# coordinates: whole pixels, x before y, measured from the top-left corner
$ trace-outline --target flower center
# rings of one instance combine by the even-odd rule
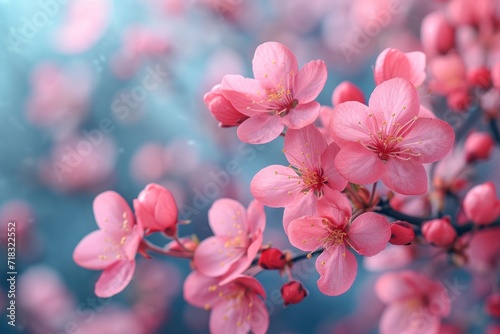
[[[323,170],[316,171],[312,171],[306,168],[305,170],[301,169],[296,170],[297,174],[302,178],[302,181],[298,181],[299,183],[302,182],[303,186],[302,192],[307,193],[312,189],[318,197],[322,195],[322,187],[328,184],[328,178],[325,176],[323,176]]]
[[[390,158],[397,158],[403,160],[411,160],[411,158],[420,156],[420,154],[414,150],[414,146],[422,143],[422,139],[415,142],[405,142],[404,140],[413,127],[418,118],[414,117],[403,125],[394,121],[395,113],[392,114],[390,121],[384,120],[381,125],[378,122],[376,117],[371,113],[367,116],[372,119],[377,130],[375,134],[366,128],[362,122],[357,122],[366,132],[370,137],[370,140],[364,142],[358,141],[360,143],[369,150],[377,154],[380,159],[386,161]]]

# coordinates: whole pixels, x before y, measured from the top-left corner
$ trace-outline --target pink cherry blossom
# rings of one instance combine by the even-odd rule
[[[495,186],[492,182],[487,182],[482,184],[481,184],[474,187],[468,192],[464,199],[463,205],[465,213],[470,220],[477,224],[485,225],[494,222],[496,218],[500,216],[500,201],[497,197]]]
[[[247,276],[238,276],[224,285],[220,285],[220,279],[216,278],[203,276],[200,272],[194,271],[187,278],[184,285],[184,297],[187,302],[195,306],[211,311],[209,328],[211,333],[224,333],[245,334],[251,331],[256,334],[266,333],[269,325],[269,313],[263,301],[259,296],[266,298],[266,294],[262,286],[255,278]]]
[[[135,218],[130,208],[124,199],[114,191],[107,191],[97,196],[94,201],[94,213],[99,230],[92,232],[79,242],[73,254],[73,258],[76,263],[84,268],[103,271],[95,287],[96,295],[103,298],[112,296],[122,291],[128,284],[132,278],[135,268],[135,257],[143,236],[143,229],[141,225],[135,223]]]
[[[211,277],[215,277],[225,275],[225,283],[240,274],[247,269],[255,258],[262,244],[263,236],[263,232],[265,228],[266,218],[263,205],[256,201],[252,201],[247,210],[238,202],[234,200],[225,198],[217,200],[210,209],[208,214],[209,218],[209,224],[215,235],[202,241],[197,248],[194,255],[194,264],[197,270],[204,275]]]
[[[241,124],[238,129],[238,136],[242,141],[254,144],[260,144],[270,142],[281,134],[285,126],[291,129],[299,129],[314,122],[317,118],[320,110],[320,104],[314,100],[322,90],[327,78],[327,71],[324,62],[319,60],[309,62],[299,71],[295,55],[284,45],[274,42],[267,42],[257,48],[252,62],[255,79],[245,78],[239,75],[226,75],[222,81],[222,93],[239,112],[250,117]]]
[[[423,275],[417,272],[409,271],[404,271],[397,273],[389,273],[384,275],[379,278],[375,286],[376,293],[380,300],[388,305],[381,317],[379,328],[382,334],[402,333],[413,334],[437,334],[439,331],[441,318],[446,316],[450,313],[451,303],[444,287],[441,283],[434,281]]]
[[[396,49],[388,48],[383,51],[377,58],[374,70],[374,78],[377,85],[378,85],[387,80],[398,77],[406,79],[411,82],[415,86],[420,86],[425,81],[426,75],[425,69],[426,63],[426,57],[424,53],[418,51],[414,52],[404,53]]]
[[[348,249],[352,249],[362,256],[373,256],[384,250],[391,235],[390,225],[383,216],[370,212],[361,214],[351,222],[351,207],[347,198],[335,190],[326,195],[327,201],[322,202],[318,209],[318,217],[303,217],[291,221],[288,227],[288,233],[291,244],[304,251],[314,251],[320,248],[325,248],[316,261],[316,268],[320,275],[318,282],[319,291],[327,295],[334,296],[342,294],[348,290],[353,283],[357,273],[357,263],[355,255]]]
[[[177,233],[178,211],[177,205],[175,199],[169,190],[157,184],[152,183],[147,185],[145,189],[139,194],[138,198],[133,202],[138,221],[140,222],[143,228],[148,230],[147,232],[163,231],[170,236],[175,236]]]
[[[422,164],[436,161],[442,158],[451,150],[454,140],[454,132],[450,125],[440,119],[418,117],[420,106],[418,94],[414,86],[407,80],[400,78],[396,78],[384,82],[375,88],[369,100],[369,107],[357,102],[346,102],[335,107],[330,123],[330,132],[341,149],[335,160],[335,167],[348,181],[359,184],[367,184],[375,182],[381,179],[386,186],[398,193],[411,195],[422,194],[427,191],[427,174]]]
[[[338,146],[334,143],[327,145],[326,141],[319,131],[315,126],[311,125],[299,130],[289,130],[286,135],[283,151],[291,166],[271,165],[258,172],[251,181],[250,189],[254,197],[265,205],[272,207],[285,207],[283,224],[286,232],[288,223],[292,220],[301,216],[311,216],[316,214],[316,208],[318,201],[322,198],[326,191],[335,190],[342,191],[348,183],[334,167],[334,160],[339,150]]]

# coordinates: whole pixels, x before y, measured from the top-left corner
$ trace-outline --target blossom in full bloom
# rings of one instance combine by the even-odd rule
[[[73,258],[76,263],[84,268],[103,271],[95,286],[95,292],[97,296],[104,298],[112,296],[122,291],[128,284],[132,278],[135,268],[135,257],[143,237],[143,229],[141,225],[135,223],[135,218],[130,208],[124,199],[114,191],[108,191],[96,196],[93,206],[96,222],[100,229],[91,233],[81,240],[74,251]]]
[[[357,102],[346,102],[335,107],[330,122],[330,132],[341,149],[335,160],[335,167],[348,181],[359,184],[366,184],[373,183],[381,179],[387,187],[401,194],[411,195],[422,194],[427,191],[427,174],[422,164],[437,161],[442,158],[451,150],[455,137],[454,132],[450,125],[443,121],[436,118],[419,117],[420,101],[415,87],[407,80],[400,78],[395,78],[384,82],[376,87],[369,100],[369,107]]]
[[[355,255],[348,249],[352,249],[362,256],[373,256],[384,250],[391,236],[391,227],[384,217],[375,213],[367,212],[360,215],[351,222],[351,206],[347,198],[339,192],[333,191],[327,195],[327,199],[318,206],[318,217],[303,217],[291,221],[288,228],[288,236],[292,245],[302,250],[311,252],[321,248],[325,250],[317,257],[316,268],[320,275],[318,282],[318,288],[324,294],[334,296],[339,295],[347,291],[353,283],[357,273],[357,263]]]
[[[413,334],[435,334],[439,333],[441,318],[446,316],[450,313],[451,307],[450,299],[443,285],[417,272],[408,271],[393,273],[388,273],[380,277],[376,283],[375,288],[376,294],[382,302],[388,305],[382,315],[379,326],[380,332],[383,334],[402,333]]]
[[[323,196],[325,192],[332,190],[342,191],[348,182],[340,175],[334,166],[335,157],[339,149],[335,143],[327,145],[326,140],[315,126],[311,125],[299,130],[289,130],[286,135],[283,151],[291,166],[271,165],[258,172],[251,181],[250,189],[254,197],[265,205],[272,207],[285,207],[283,222],[286,233],[288,223],[293,219],[306,215],[311,216],[316,214],[317,203]]]
[[[247,334],[250,330],[256,334],[266,333],[269,325],[269,313],[263,301],[259,296],[265,299],[266,295],[265,291],[262,286],[255,278],[248,276],[238,276],[225,284],[220,285],[220,278],[209,277],[202,275],[199,271],[194,271],[187,278],[184,284],[184,297],[187,302],[193,305],[207,310],[211,310],[210,319],[210,332],[214,334],[219,333]]]
[[[326,66],[323,61],[317,60],[306,63],[299,72],[296,56],[285,46],[276,42],[267,42],[257,47],[252,63],[255,79],[245,78],[239,75],[227,75],[222,79],[221,91],[225,98],[241,113],[250,117],[238,127],[237,133],[240,140],[254,144],[260,144],[270,142],[281,134],[285,126],[291,129],[299,129],[314,122],[318,117],[320,109],[320,104],[314,100],[321,91],[326,81],[327,75]]]
[[[148,230],[148,232],[161,231],[165,232],[168,236],[173,236],[177,234],[178,211],[176,202],[171,192],[158,184],[148,184],[144,190],[139,194],[138,198],[133,202],[138,221],[140,221],[143,228]]]
[[[376,61],[374,72],[375,83],[378,85],[385,81],[398,77],[406,79],[411,82],[415,86],[420,86],[425,81],[426,75],[425,69],[426,63],[426,57],[424,53],[416,51],[414,52],[404,53],[396,49],[388,48],[381,52]]]
[[[266,220],[264,209],[262,204],[256,201],[252,201],[247,209],[237,201],[225,198],[216,201],[209,211],[209,224],[215,235],[202,241],[196,249],[194,256],[194,264],[197,270],[204,275],[211,277],[216,277],[225,275],[225,282],[230,280],[241,273],[248,268],[256,256],[262,244],[263,236],[263,232],[265,228]]]

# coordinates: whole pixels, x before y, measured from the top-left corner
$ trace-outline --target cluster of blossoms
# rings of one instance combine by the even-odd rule
[[[349,290],[355,281],[358,263],[357,257],[372,257],[384,251],[389,243],[400,250],[413,243],[428,244],[466,262],[466,253],[477,230],[499,226],[500,205],[493,183],[478,184],[462,198],[435,176],[429,183],[430,164],[440,161],[450,153],[455,141],[455,130],[421,103],[419,89],[427,79],[426,55],[421,52],[404,53],[395,49],[386,49],[377,58],[374,70],[375,87],[367,103],[360,89],[350,82],[340,83],[332,94],[332,106],[322,106],[315,100],[324,87],[327,77],[326,64],[320,60],[311,61],[299,69],[295,55],[281,43],[267,42],[257,48],[252,62],[254,78],[245,78],[239,75],[228,75],[205,96],[205,104],[222,127],[238,127],[237,134],[241,141],[252,144],[264,144],[284,136],[283,152],[290,165],[266,166],[251,179],[250,191],[255,199],[246,208],[236,200],[227,198],[216,200],[208,212],[209,224],[214,235],[200,242],[196,238],[179,237],[179,222],[177,205],[171,193],[159,185],[149,184],[134,202],[135,215],[121,196],[111,191],[99,195],[94,201],[94,212],[99,229],[82,240],[74,252],[75,262],[88,269],[104,270],[94,289],[98,296],[109,297],[123,290],[133,277],[136,253],[149,257],[149,252],[190,259],[193,270],[184,282],[184,297],[188,303],[210,311],[210,332],[215,333],[265,333],[269,325],[269,314],[264,302],[267,294],[255,276],[262,270],[277,270],[287,280],[281,290],[285,305],[300,303],[309,293],[293,275],[294,263],[317,256],[316,269],[319,274],[318,289],[326,295],[337,296]],[[382,275],[376,283],[376,294],[387,306],[380,323],[381,333],[439,333],[442,319],[450,314],[451,302],[442,284],[431,277],[410,270]],[[284,208],[283,227],[291,245],[307,253],[297,255],[288,250],[280,250],[263,243],[266,220],[264,207]],[[469,137],[465,145],[468,164],[487,159],[494,143],[476,136]],[[436,215],[410,215],[403,198],[436,199],[439,209]],[[445,214],[445,202],[439,194],[451,195],[462,203],[463,210],[450,217]],[[153,233],[160,233],[173,240],[162,247],[154,245],[145,238]],[[492,295],[488,301],[493,314],[498,313],[499,297]],[[428,45],[443,41],[427,41]],[[463,216],[459,224],[455,216]],[[379,182],[385,187],[376,189]]]

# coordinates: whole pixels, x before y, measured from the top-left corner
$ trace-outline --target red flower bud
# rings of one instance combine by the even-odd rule
[[[354,84],[348,81],[344,81],[337,86],[334,91],[332,95],[332,103],[334,107],[344,102],[351,101],[356,101],[364,104],[365,102],[364,96],[361,90]]]
[[[495,293],[491,295],[486,299],[485,310],[486,308],[486,313],[493,317],[500,318],[500,293]]]
[[[488,133],[482,132],[472,132],[467,138],[465,142],[465,151],[467,164],[473,162],[477,160],[481,160],[488,159],[493,148],[495,144],[493,139]]]
[[[394,245],[410,245],[415,236],[415,233],[412,227],[408,222],[402,221],[397,221],[391,224],[391,237],[389,242]]]
[[[281,270],[283,269],[287,262],[286,255],[276,248],[270,248],[263,250],[259,259],[258,263],[262,268],[270,270],[278,269]]]
[[[425,223],[422,227],[422,233],[425,239],[430,243],[435,245],[439,247],[450,247],[455,240],[457,236],[456,231],[451,224],[449,218],[445,217],[444,218],[431,220]]]
[[[177,231],[178,211],[175,200],[171,192],[157,184],[149,184],[139,195],[137,199],[133,202],[136,215],[138,220],[142,225],[144,229],[148,229],[149,232],[162,231],[171,236],[175,235],[176,231]]]
[[[477,86],[483,88],[489,88],[491,85],[491,77],[489,69],[483,66],[484,67],[481,67],[475,68],[469,71],[467,75],[467,79],[468,83],[472,86]]]
[[[290,281],[282,286],[281,290],[281,294],[284,301],[284,305],[286,306],[290,304],[296,304],[302,301],[308,294],[307,290],[303,286],[300,282],[296,281]]]

